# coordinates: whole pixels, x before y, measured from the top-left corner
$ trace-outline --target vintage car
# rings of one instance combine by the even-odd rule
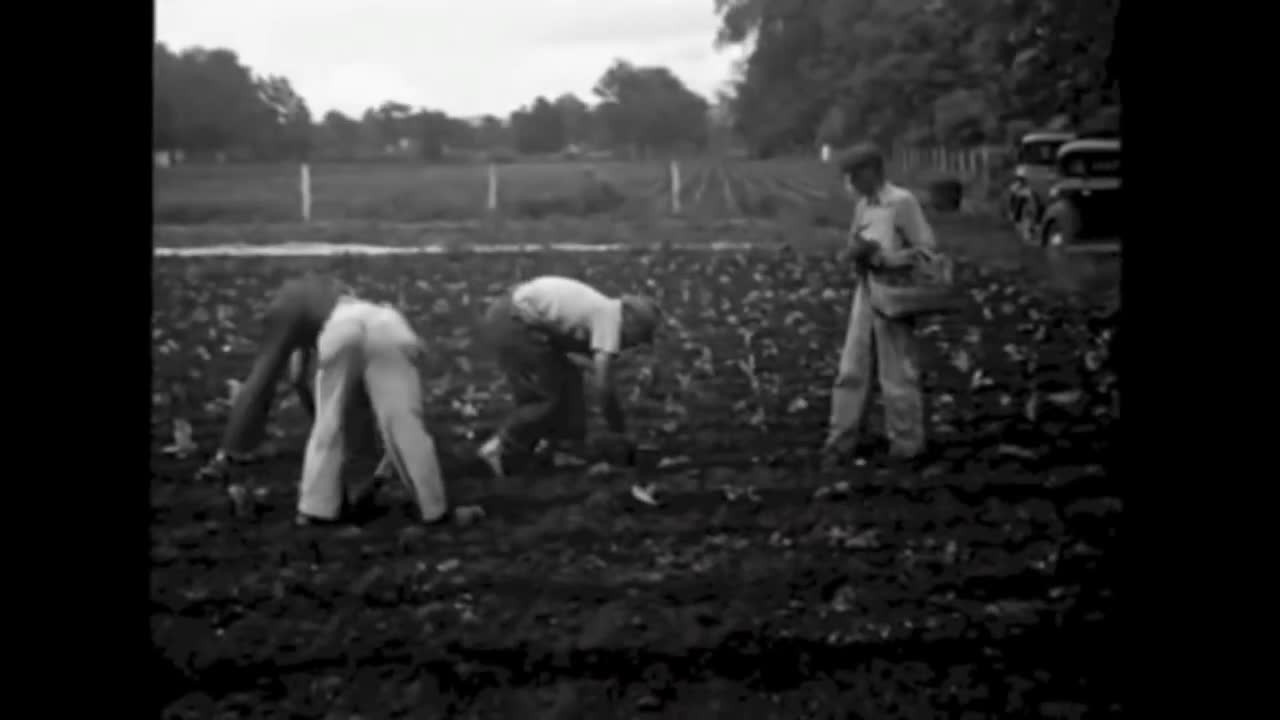
[[[1016,154],[1016,162],[1013,179],[1006,190],[1005,212],[1009,221],[1016,224],[1024,240],[1030,241],[1048,204],[1048,193],[1057,176],[1056,171],[1057,152],[1061,146],[1075,138],[1073,133],[1059,131],[1032,132],[1021,138]]]
[[[1121,179],[1121,142],[1117,139],[1090,138],[1077,140],[1065,144],[1059,149],[1057,159],[1057,179],[1049,193],[1050,202],[1043,215],[1036,234],[1038,244],[1046,248],[1064,250],[1107,250],[1119,247],[1121,229],[1122,211],[1120,203]]]

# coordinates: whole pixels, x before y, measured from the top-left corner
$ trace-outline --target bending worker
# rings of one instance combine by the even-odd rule
[[[547,439],[561,446],[555,449],[581,454],[585,444],[586,406],[582,372],[570,355],[590,356],[595,390],[610,431],[623,439],[629,457],[635,446],[626,436],[626,427],[615,386],[615,361],[620,351],[651,342],[662,313],[652,299],[632,294],[613,299],[579,280],[557,276],[541,276],[521,283],[491,304],[485,320],[501,368],[511,385],[516,405],[497,432],[478,452],[498,476],[504,475],[509,459],[527,460],[540,440]]]

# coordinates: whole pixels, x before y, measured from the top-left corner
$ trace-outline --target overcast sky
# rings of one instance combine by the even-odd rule
[[[156,0],[156,39],[177,50],[194,45],[229,47],[256,73],[285,75],[318,117],[332,108],[353,115],[388,100],[443,110],[454,116],[504,115],[538,96],[573,92],[591,101],[590,89],[614,58],[668,66],[691,88],[709,98],[728,80],[736,49],[719,53],[712,47],[718,24],[713,0]]]

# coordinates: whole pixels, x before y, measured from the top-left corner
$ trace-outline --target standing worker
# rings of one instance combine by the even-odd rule
[[[917,198],[909,191],[886,181],[883,156],[875,146],[863,144],[842,152],[837,161],[847,189],[858,194],[848,248],[858,277],[832,395],[829,430],[824,449],[828,466],[840,462],[857,449],[873,379],[878,379],[883,395],[886,427],[892,459],[910,460],[922,455],[925,443],[924,413],[913,320],[893,320],[877,312],[872,303],[867,278],[890,280],[895,276],[911,272],[918,250],[933,251],[936,247],[934,235]]]
[[[560,276],[541,276],[520,284],[491,304],[485,320],[501,368],[512,387],[516,408],[478,453],[498,477],[504,475],[508,458],[527,459],[541,439],[557,440],[563,450],[580,454],[586,441],[586,405],[582,372],[569,355],[574,354],[590,355],[594,388],[610,431],[623,439],[628,457],[634,456],[634,444],[626,438],[625,422],[615,387],[615,360],[621,351],[652,341],[662,313],[652,299],[634,294],[615,299],[580,281]]]

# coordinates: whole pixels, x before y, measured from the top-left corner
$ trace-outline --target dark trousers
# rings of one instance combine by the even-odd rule
[[[497,301],[489,308],[485,321],[489,341],[495,350],[499,366],[511,386],[516,406],[500,425],[499,432],[505,451],[517,456],[530,454],[540,440],[546,439],[579,451],[586,437],[586,403],[583,373],[568,356],[568,352],[552,333],[526,322],[518,315],[508,294]]]
[[[285,376],[291,354],[297,350],[314,346],[318,332],[336,301],[337,293],[328,286],[326,278],[307,278],[287,284],[265,313],[259,351],[253,367],[232,404],[220,448],[231,455],[247,455],[257,449],[263,440],[270,413],[276,397],[278,385]],[[365,422],[354,422],[348,441],[356,453],[374,446],[375,441]],[[353,412],[358,416],[373,417],[367,392],[360,388],[353,399]],[[307,407],[308,414],[314,414],[314,408]],[[309,384],[313,378],[303,378]]]
[[[255,450],[262,441],[270,410],[275,398],[277,385],[284,375],[291,353],[300,346],[295,320],[288,312],[272,307],[264,318],[264,331],[258,355],[251,371],[233,401],[222,441],[222,449],[231,454],[248,454]]]

